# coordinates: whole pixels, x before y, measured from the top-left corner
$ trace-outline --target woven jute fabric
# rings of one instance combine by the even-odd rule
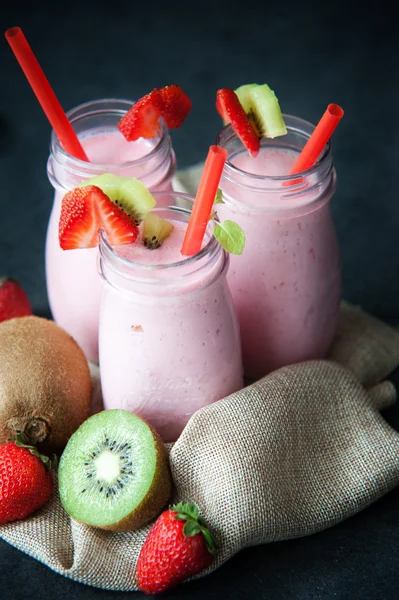
[[[194,414],[177,442],[170,449],[170,462],[175,486],[174,501],[195,501],[216,537],[218,552],[210,572],[244,547],[313,534],[351,516],[379,498],[399,483],[399,434],[388,425],[378,410],[395,402],[395,387],[384,378],[399,364],[399,332],[356,308],[343,304],[340,329],[328,360],[307,362],[283,368],[238,392]],[[110,533],[76,523],[63,510],[56,490],[50,502],[30,518],[0,527],[1,538],[61,574],[82,583],[110,590],[132,591],[136,589],[135,568],[138,556],[150,526],[133,533]],[[96,368],[92,367],[95,388],[93,412],[101,408],[101,395]]]

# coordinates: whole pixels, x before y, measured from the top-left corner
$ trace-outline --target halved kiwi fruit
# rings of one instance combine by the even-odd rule
[[[103,174],[89,179],[81,183],[78,187],[83,187],[89,185],[94,185],[98,187],[109,197],[111,201],[121,209],[139,225],[152,208],[156,205],[156,201],[150,192],[142,182],[134,178],[124,177],[108,173]]]
[[[158,515],[169,499],[171,491],[171,478],[167,450],[160,437],[147,423],[137,416],[124,410],[113,409],[103,411],[87,419],[71,437],[61,457],[59,467],[59,489],[61,501],[66,511],[76,520],[98,528],[115,531],[130,531],[140,528]]]
[[[173,229],[173,224],[156,214],[150,212],[145,218],[143,224],[143,241],[145,246],[150,249],[153,250],[161,246],[163,242],[171,233]]]
[[[277,97],[267,84],[260,85],[256,84],[245,84],[235,90],[240,102],[259,137],[275,138],[287,134],[286,128]]]

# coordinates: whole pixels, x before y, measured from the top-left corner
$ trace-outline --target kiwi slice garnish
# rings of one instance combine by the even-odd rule
[[[278,100],[273,90],[266,84],[261,85],[255,84],[245,84],[235,90],[240,102],[259,137],[264,137],[273,138],[285,135],[287,131]]]
[[[143,420],[130,412],[115,409],[103,411],[87,419],[71,437],[61,457],[59,467],[59,489],[61,501],[66,511],[76,520],[98,528],[116,531],[131,531],[139,528],[157,516],[169,499],[171,488],[171,478],[166,447],[156,432]]]
[[[156,201],[150,192],[142,182],[134,178],[124,177],[107,173],[89,179],[81,183],[78,187],[90,185],[94,185],[100,188],[110,199],[115,204],[133,219],[138,226],[145,217],[156,205]]]
[[[154,213],[150,212],[145,218],[143,224],[143,240],[146,247],[152,250],[159,248],[165,239],[169,236],[173,229],[173,224]]]

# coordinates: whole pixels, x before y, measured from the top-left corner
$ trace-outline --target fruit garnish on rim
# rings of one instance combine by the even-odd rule
[[[181,126],[191,110],[192,102],[191,100],[178,85],[174,84],[161,88],[159,91],[161,98],[161,115],[165,121],[168,128],[171,129],[179,128]]]
[[[127,141],[134,141],[140,138],[150,139],[157,136],[159,129],[159,118],[163,118],[166,124],[169,129],[179,128],[183,123],[191,109],[192,103],[190,99],[185,93],[179,85],[170,85],[159,89],[155,88],[148,94],[138,100],[120,120],[118,124],[119,129]]]
[[[247,84],[241,86],[234,91],[228,88],[218,90],[216,96],[216,108],[225,124],[230,124],[237,135],[241,140],[252,156],[256,156],[260,148],[260,139],[264,137],[273,138],[287,134],[286,128],[277,97],[267,84],[260,85],[256,84]]]
[[[172,223],[168,221],[156,214],[150,212],[143,221],[143,238],[144,246],[152,250],[159,248],[163,242],[171,233],[174,227]]]
[[[261,85],[255,84],[247,84],[241,86],[235,90],[241,104],[256,132],[259,137],[273,138],[286,135],[287,131],[278,100],[273,90],[266,84]]]
[[[124,177],[106,173],[100,175],[82,182],[78,187],[85,187],[89,185],[93,185],[99,187],[108,197],[112,202],[129,216],[138,226],[146,216],[154,207],[156,203],[155,199],[143,183],[135,178]]]
[[[217,91],[216,100],[216,108],[226,123],[231,123],[232,128],[253,157],[256,157],[260,148],[260,143],[258,135],[243,108],[236,93],[232,89],[224,88]]]
[[[117,245],[133,243],[138,235],[138,228],[134,221],[121,209],[117,207],[99,187],[92,185],[84,187],[75,188],[63,196],[59,226],[59,240],[61,248],[65,250],[96,247],[99,242],[100,229],[104,230],[111,245]]]

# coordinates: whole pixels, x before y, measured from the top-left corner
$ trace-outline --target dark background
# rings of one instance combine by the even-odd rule
[[[330,102],[337,102],[346,112],[333,138],[333,151],[338,177],[338,189],[332,207],[342,251],[344,297],[389,322],[399,324],[399,200],[398,101],[399,93],[397,24],[392,3],[316,2],[244,2],[220,0],[198,3],[112,1],[105,4],[72,0],[67,3],[18,3],[18,7],[2,7],[0,18],[3,30],[18,25],[22,27],[65,111],[82,102],[101,97],[138,98],[156,87],[178,82],[193,100],[193,110],[182,128],[171,133],[180,168],[205,159],[209,145],[213,143],[221,122],[213,105],[217,88],[267,82],[275,91],[283,110],[316,123]],[[399,564],[399,490],[394,491],[360,514],[327,531],[312,537],[244,550],[211,576],[177,588],[163,597],[169,598],[330,600],[334,599],[389,600],[398,598]],[[36,314],[49,316],[44,273],[44,248],[46,228],[52,201],[52,190],[46,175],[50,128],[4,37],[0,45],[0,273],[18,278],[28,292]],[[0,595],[3,600],[66,598],[126,598],[126,594],[97,590],[69,581],[0,541]],[[384,416],[399,430],[399,409],[392,408]]]

